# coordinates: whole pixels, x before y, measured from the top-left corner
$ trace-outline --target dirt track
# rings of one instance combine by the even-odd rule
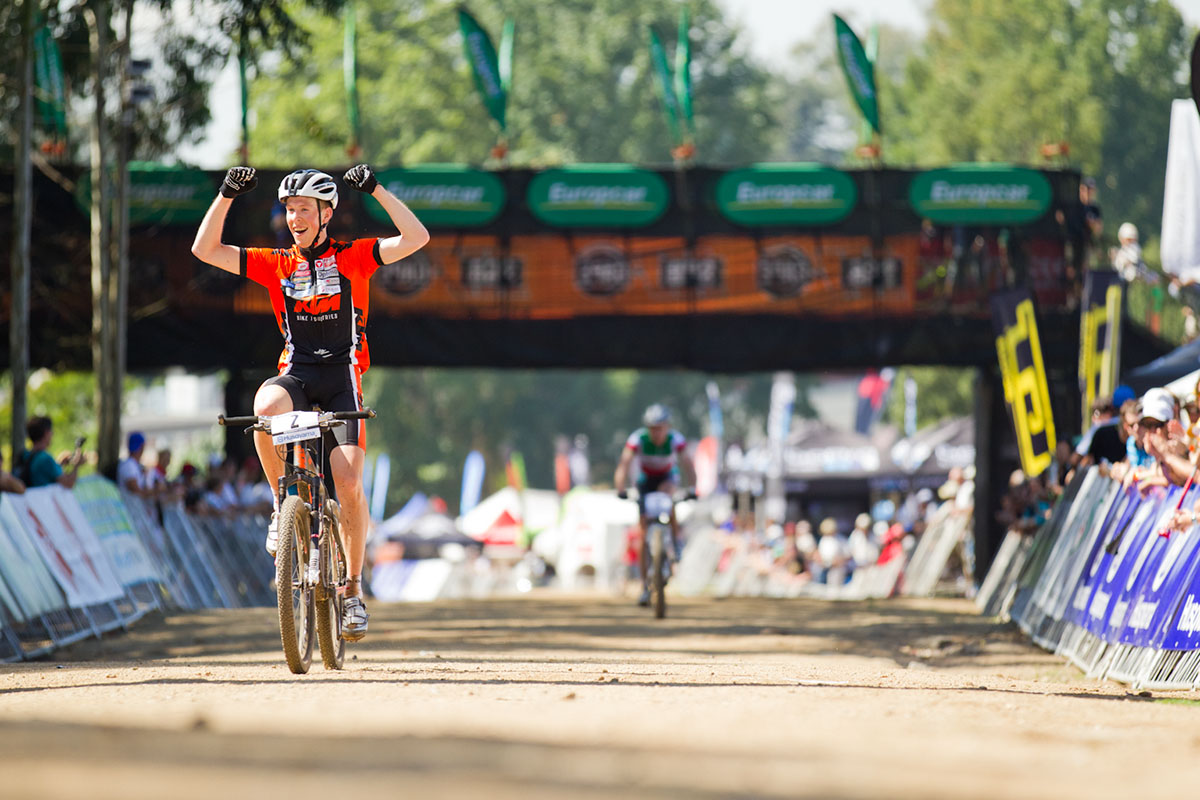
[[[511,600],[372,606],[371,636],[351,649],[343,673],[325,672],[317,662],[308,676],[293,676],[283,667],[271,610],[209,612],[148,618],[127,633],[76,646],[46,662],[0,666],[0,797],[265,797],[300,792],[339,797],[351,777],[358,798],[395,796],[516,798],[769,796],[926,798],[1011,797],[1194,797],[1200,784],[1200,707],[1130,695],[1119,685],[1088,681],[1060,659],[1029,646],[1015,630],[979,618],[965,600],[903,601],[857,604],[788,600],[676,600],[669,619],[658,623],[627,599],[542,596]]]

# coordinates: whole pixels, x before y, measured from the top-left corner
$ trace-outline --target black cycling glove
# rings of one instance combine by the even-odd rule
[[[378,186],[378,182],[369,165],[365,164],[360,164],[353,167],[346,172],[344,176],[344,180],[349,187],[370,194]]]
[[[257,184],[256,170],[252,167],[236,166],[228,170],[220,189],[221,195],[228,198],[234,198],[253,190]]]

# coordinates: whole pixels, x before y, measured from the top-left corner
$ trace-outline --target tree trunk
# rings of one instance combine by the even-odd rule
[[[14,162],[14,210],[11,273],[12,293],[10,311],[10,364],[12,382],[11,439],[11,468],[24,446],[27,409],[26,396],[30,358],[29,337],[30,284],[31,278],[30,247],[33,203],[31,157],[33,106],[32,102],[33,68],[33,32],[35,0],[23,0],[21,36],[20,112],[18,140]]]
[[[111,197],[108,164],[108,128],[106,116],[106,86],[109,46],[108,26],[110,16],[108,0],[93,0],[86,13],[90,31],[90,46],[93,65],[94,114],[91,133],[91,241],[93,314],[92,337],[93,366],[96,382],[96,410],[98,418],[98,467],[103,474],[114,476],[119,452],[119,397],[114,397],[113,377],[115,361],[113,306],[109,298],[112,275],[111,250]]]

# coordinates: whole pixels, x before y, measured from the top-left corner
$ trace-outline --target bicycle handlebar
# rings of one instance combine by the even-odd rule
[[[360,411],[321,412],[322,427],[328,427],[328,421],[335,421],[360,420],[374,418],[376,415],[373,409],[365,408]],[[270,419],[269,415],[258,416],[256,415],[227,417],[223,415],[218,415],[218,424],[224,426],[234,426],[243,425],[254,426]]]

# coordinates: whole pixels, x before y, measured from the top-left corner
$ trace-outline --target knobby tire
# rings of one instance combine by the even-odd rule
[[[345,641],[342,637],[344,595],[338,592],[346,572],[345,556],[339,543],[337,507],[332,500],[327,500],[325,519],[319,542],[320,558],[321,586],[317,588],[316,607],[316,629],[323,665],[327,670],[340,670],[344,665]]]
[[[281,505],[278,517],[278,539],[276,557],[276,582],[281,641],[286,663],[293,674],[306,674],[311,664],[313,647],[313,599],[311,589],[305,588],[303,579],[307,566],[306,551],[309,544],[309,517],[298,496],[287,496]]]
[[[664,533],[661,528],[657,528],[653,531],[652,542],[652,584],[654,609],[655,617],[660,619],[665,617],[666,610],[665,589],[665,581],[663,573],[663,568],[665,556],[665,544],[663,540]]]

